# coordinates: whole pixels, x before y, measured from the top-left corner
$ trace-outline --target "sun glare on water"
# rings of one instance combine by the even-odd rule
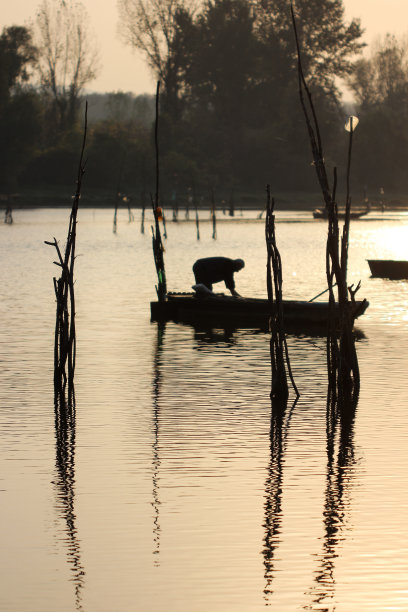
[[[408,260],[408,224],[391,226],[390,226],[383,229],[377,240],[378,251],[377,255],[379,259]]]

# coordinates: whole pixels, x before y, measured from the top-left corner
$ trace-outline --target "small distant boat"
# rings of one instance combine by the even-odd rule
[[[394,280],[408,279],[408,261],[400,260],[367,260],[371,271],[372,277],[381,278],[386,278]]]
[[[195,293],[169,293],[163,302],[151,302],[151,321],[167,321],[171,320],[176,322],[224,327],[269,329],[270,309],[268,299],[235,297],[222,294],[215,294],[202,296]],[[284,300],[283,305],[285,326],[287,331],[306,331],[318,328],[323,329],[327,327],[329,316],[329,302]],[[367,301],[356,301],[353,316],[357,318],[363,314],[369,305]],[[337,303],[334,309],[338,309]]]
[[[313,217],[316,219],[327,219],[328,217],[328,213],[326,209],[315,209],[313,212]],[[357,211],[353,212],[350,213],[350,219],[359,219],[364,216],[368,214],[369,210],[368,208],[367,210],[358,212]],[[338,219],[342,219],[341,220],[345,219],[345,213],[343,212],[338,212]]]

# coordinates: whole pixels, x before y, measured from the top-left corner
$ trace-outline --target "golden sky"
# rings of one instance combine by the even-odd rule
[[[353,17],[360,18],[363,26],[366,31],[367,43],[374,37],[379,34],[384,34],[388,32],[394,33],[399,35],[408,32],[408,2],[405,0],[343,0],[347,20]]]
[[[153,93],[155,89],[155,80],[144,63],[143,57],[139,54],[134,53],[119,40],[117,32],[118,26],[117,0],[82,0],[90,17],[90,25],[95,32],[99,46],[102,66],[99,76],[88,88],[93,91],[103,92],[110,91],[131,91],[137,94],[148,92]],[[375,36],[389,32],[399,35],[408,33],[408,0],[343,0],[346,13],[346,18],[359,17],[366,31],[365,39],[368,44]],[[40,3],[39,0],[13,0],[3,3],[0,23],[1,27],[17,24],[22,25],[35,16],[36,9]]]

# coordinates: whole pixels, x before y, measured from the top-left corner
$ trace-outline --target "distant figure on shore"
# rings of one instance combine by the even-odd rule
[[[235,288],[234,273],[244,268],[245,262],[241,259],[232,259],[224,257],[211,257],[197,260],[193,265],[193,269],[195,280],[197,285],[201,284],[208,288],[211,292],[213,284],[223,281],[233,296],[240,297]]]

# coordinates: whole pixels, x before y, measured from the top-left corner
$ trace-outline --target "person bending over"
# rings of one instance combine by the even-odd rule
[[[202,284],[212,291],[213,284],[223,281],[233,296],[239,296],[235,289],[234,272],[237,272],[245,267],[245,262],[241,259],[237,259],[233,260],[225,257],[210,257],[197,260],[194,264],[193,268],[196,284]]]

